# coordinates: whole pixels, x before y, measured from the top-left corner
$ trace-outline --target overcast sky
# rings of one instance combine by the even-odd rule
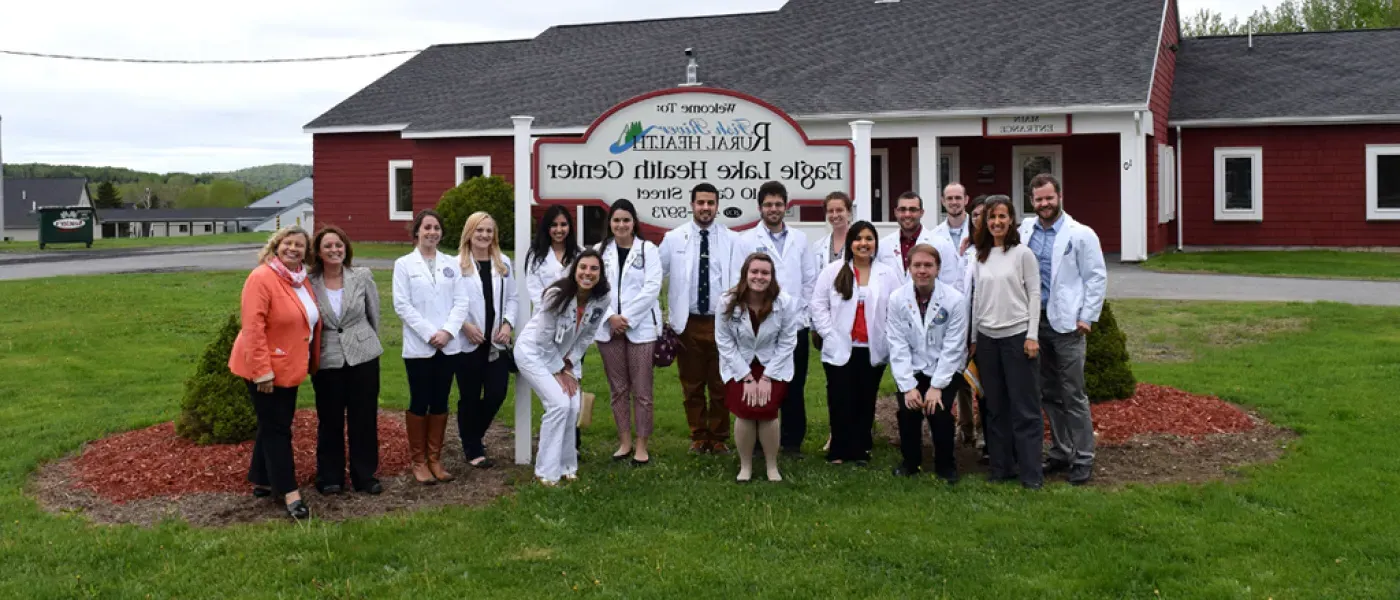
[[[336,62],[248,65],[152,65],[85,62],[0,55],[0,116],[3,120],[3,157],[4,161],[119,166],[159,172],[227,170],[277,162],[311,163],[310,136],[301,132],[307,122],[408,59],[409,55]],[[0,50],[95,56],[173,59],[240,59],[338,55],[422,48],[431,44],[531,37],[556,24],[696,15],[700,4],[638,0],[518,0],[511,2],[432,0],[242,0],[204,4],[169,0],[98,1],[94,0],[45,0],[36,2],[6,2],[0,20]],[[1240,16],[1279,0],[1179,0],[1184,15],[1205,7]],[[706,0],[704,10],[710,14],[777,9],[785,0]]]

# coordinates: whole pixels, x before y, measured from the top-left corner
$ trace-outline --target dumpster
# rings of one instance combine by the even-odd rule
[[[91,207],[81,206],[71,206],[67,207],[39,207],[39,234],[38,239],[41,250],[49,244],[60,243],[84,243],[89,249],[93,243],[96,217],[95,212]]]

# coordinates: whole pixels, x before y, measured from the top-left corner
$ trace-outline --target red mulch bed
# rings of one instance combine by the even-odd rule
[[[245,493],[252,488],[246,479],[254,442],[201,446],[175,435],[173,423],[168,422],[143,429],[124,433],[89,443],[74,464],[75,488],[90,490],[103,498],[119,504],[138,499],[160,496],[177,497],[189,494],[213,492]],[[406,472],[410,463],[403,421],[380,413],[378,423],[380,477],[391,477]],[[303,409],[296,412],[293,424],[293,448],[298,484],[307,485],[314,481],[317,419],[314,409]]]
[[[1251,431],[1256,424],[1240,409],[1213,396],[1199,396],[1168,387],[1139,382],[1134,396],[1128,399],[1090,405],[1099,443],[1120,445],[1141,434],[1168,434],[1200,440],[1207,435]]]

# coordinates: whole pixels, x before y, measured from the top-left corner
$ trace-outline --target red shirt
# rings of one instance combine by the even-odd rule
[[[858,302],[851,334],[853,342],[869,343],[865,314],[864,304],[863,300]],[[855,289],[855,293],[859,295],[859,271],[852,266],[854,274],[854,280],[852,284]]]
[[[904,269],[908,270],[910,258],[909,254],[911,250],[916,243],[923,227],[920,225],[918,229],[914,232],[912,236],[907,236],[901,228],[900,233],[900,246]]]

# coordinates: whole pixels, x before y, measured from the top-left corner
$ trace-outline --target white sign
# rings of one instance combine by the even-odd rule
[[[984,117],[984,137],[1033,137],[1070,135],[1070,116],[1065,114],[1057,115],[1022,115],[999,117]]]
[[[690,221],[690,189],[706,181],[719,189],[719,213],[716,220],[730,227],[744,227],[760,220],[756,190],[767,181],[783,182],[792,203],[817,204],[833,190],[853,194],[853,147],[848,140],[809,141],[796,122],[776,108],[760,100],[728,90],[705,88],[679,88],[649,93],[621,103],[596,120],[582,138],[547,138],[536,141],[533,170],[535,201],[541,204],[594,204],[607,206],[617,199],[628,199],[636,205],[641,223],[657,228],[670,229]]]

